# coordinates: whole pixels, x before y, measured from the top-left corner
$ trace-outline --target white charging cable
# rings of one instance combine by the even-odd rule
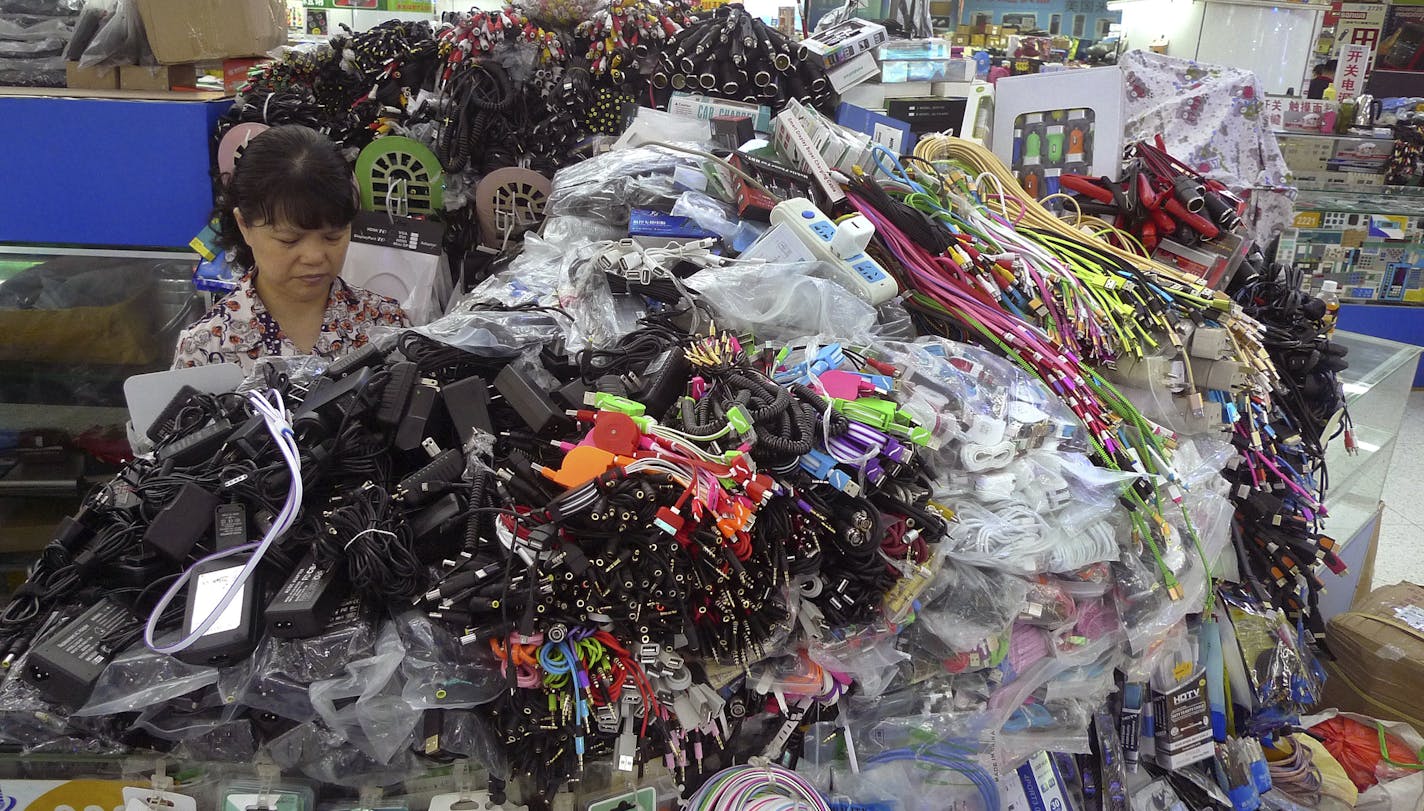
[[[219,551],[202,559],[180,575],[154,607],[145,628],[145,643],[152,650],[161,654],[170,655],[185,650],[206,634],[239,595],[271,546],[290,529],[295,522],[303,501],[303,489],[299,454],[294,434],[280,393],[270,389],[266,398],[258,392],[249,393],[249,402],[263,418],[289,468],[290,480],[286,503],[260,542],[245,544]],[[196,568],[210,562],[245,554],[252,555],[221,598],[203,619],[195,625],[187,636],[171,644],[159,645],[155,638],[162,615],[188,582]]]

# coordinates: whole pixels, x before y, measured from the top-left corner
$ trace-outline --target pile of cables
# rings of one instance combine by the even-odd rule
[[[1243,309],[1263,325],[1262,340],[1281,375],[1270,394],[1251,398],[1250,402],[1223,402],[1224,420],[1234,424],[1233,444],[1241,451],[1242,464],[1224,474],[1236,485],[1237,512],[1232,527],[1241,569],[1256,597],[1280,608],[1310,631],[1317,643],[1323,646],[1325,625],[1317,604],[1325,584],[1318,571],[1321,565],[1340,575],[1347,568],[1335,552],[1336,541],[1323,531],[1325,493],[1329,483],[1324,450],[1333,424],[1335,436],[1342,435],[1347,452],[1355,452],[1356,442],[1338,376],[1347,366],[1347,347],[1329,340],[1334,327],[1327,319],[1326,303],[1303,292],[1301,272],[1289,266],[1269,265],[1261,273],[1241,273],[1230,290]]]
[[[812,58],[806,48],[789,40],[777,30],[768,26],[738,3],[732,3],[696,18],[680,31],[670,37],[661,51],[651,82],[655,89],[696,92],[718,97],[767,105],[778,111],[788,99],[797,99],[827,112],[834,109],[837,99],[823,66]]]

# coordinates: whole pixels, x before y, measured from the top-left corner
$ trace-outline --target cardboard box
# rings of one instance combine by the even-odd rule
[[[140,66],[122,66],[119,71],[119,87],[124,90],[141,91],[167,91],[177,88],[190,88],[196,85],[197,76],[194,64],[184,65]]]
[[[119,88],[119,70],[114,67],[81,68],[78,62],[66,62],[66,86],[71,89],[114,90]]]
[[[176,64],[264,55],[287,42],[287,14],[284,0],[137,0],[138,9],[151,47],[158,61],[163,64]]]
[[[1424,586],[1407,582],[1383,587],[1372,592],[1350,610],[1334,617],[1328,623],[1327,640],[1337,660],[1326,664],[1330,677],[1327,681],[1322,706],[1332,706],[1384,719],[1405,721],[1424,731],[1424,713],[1419,700],[1420,685],[1424,685]]]
[[[270,61],[262,57],[224,59],[223,68],[224,92],[229,93],[236,93],[241,87],[247,83],[249,74],[252,68]]]

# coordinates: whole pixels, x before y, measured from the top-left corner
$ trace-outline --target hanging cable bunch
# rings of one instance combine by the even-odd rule
[[[465,63],[446,85],[440,104],[443,113],[438,131],[437,155],[448,172],[457,173],[467,168],[477,147],[483,152],[487,147],[504,143],[497,135],[507,131],[507,115],[514,106],[519,94],[503,66],[494,59]],[[481,161],[476,163],[477,169],[483,165]]]
[[[1224,421],[1233,425],[1232,441],[1242,456],[1241,464],[1223,474],[1236,485],[1232,495],[1237,507],[1232,536],[1245,582],[1257,599],[1285,610],[1290,618],[1307,628],[1322,648],[1326,625],[1317,608],[1324,583],[1318,571],[1319,564],[1338,574],[1347,568],[1336,552],[1336,541],[1323,532],[1325,494],[1329,481],[1324,455],[1331,420],[1339,413],[1336,435],[1342,434],[1347,453],[1356,452],[1356,438],[1337,374],[1348,367],[1346,348],[1329,340],[1332,329],[1324,302],[1303,292],[1300,270],[1284,265],[1269,265],[1260,272],[1238,275],[1231,294],[1264,328],[1263,341],[1282,377],[1273,390],[1246,398],[1219,398]]]
[[[584,20],[576,30],[578,36],[590,40],[586,55],[591,71],[619,85],[639,77],[645,67],[651,69],[656,62],[652,59],[690,20],[687,6],[680,2],[668,3],[639,0],[632,2],[618,0]]]
[[[836,97],[823,67],[812,59],[805,48],[791,42],[777,30],[768,26],[737,2],[699,17],[668,39],[650,80],[655,88],[694,92],[779,108],[788,98],[795,98],[827,111],[834,107]]]
[[[538,45],[542,61],[564,61],[568,55],[558,34],[535,25],[520,7],[506,6],[498,12],[479,11],[457,15],[455,22],[440,33],[439,53],[445,62],[438,82],[442,86],[450,82],[463,63],[493,53],[498,46],[506,42],[520,40]]]

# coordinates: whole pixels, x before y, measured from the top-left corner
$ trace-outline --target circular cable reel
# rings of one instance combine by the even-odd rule
[[[512,240],[537,227],[543,220],[545,204],[551,191],[551,181],[536,171],[518,167],[508,167],[499,169],[484,176],[477,185],[474,196],[483,244],[488,247],[502,249]]]
[[[249,122],[236,125],[224,134],[218,145],[217,162],[220,175],[225,183],[230,179],[236,164],[250,140],[270,128],[267,124],[256,122]]]
[[[386,136],[375,140],[360,151],[354,171],[360,187],[362,209],[369,211],[381,211],[403,216],[412,215],[433,216],[443,211],[444,175],[442,166],[433,152],[419,141],[403,136]]]

